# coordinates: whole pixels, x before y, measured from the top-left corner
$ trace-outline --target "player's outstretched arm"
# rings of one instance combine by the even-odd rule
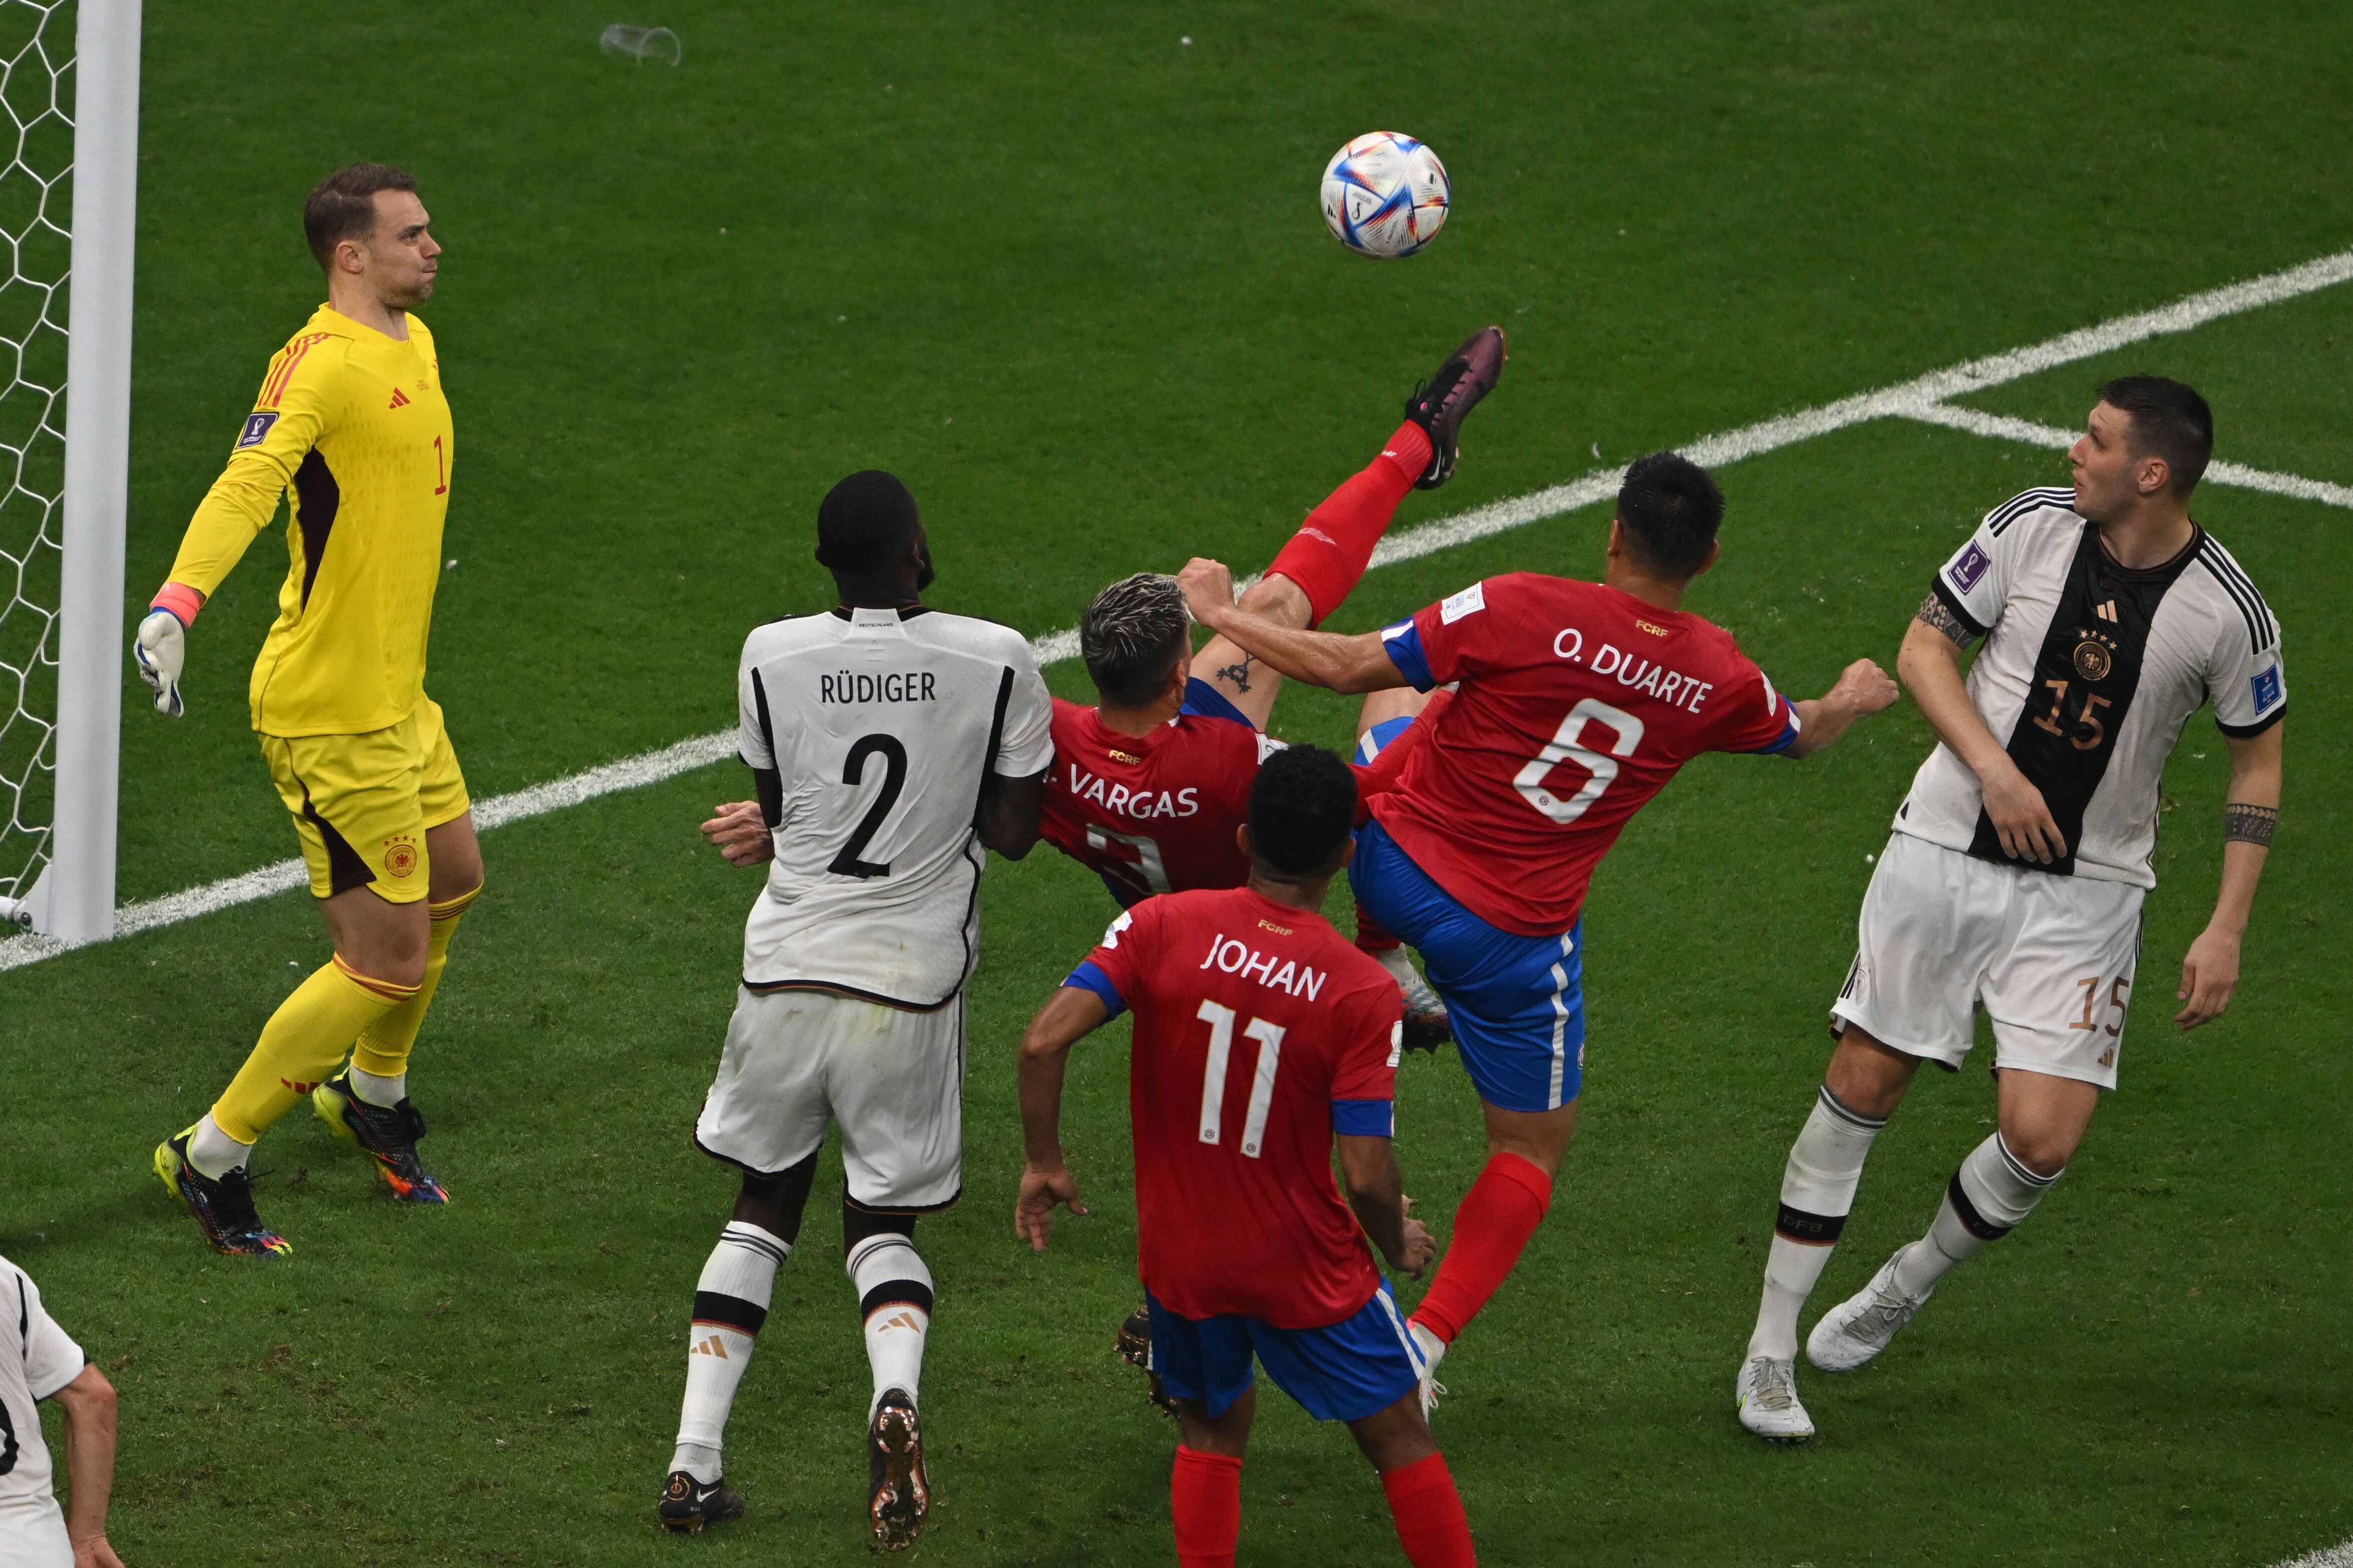
[[[1820,698],[1795,702],[1800,731],[1783,754],[1802,758],[1828,749],[1858,720],[1878,713],[1892,705],[1901,693],[1897,685],[1874,661],[1864,658],[1850,665],[1834,686]]]
[[[2225,805],[2225,839],[2220,892],[2211,922],[2187,951],[2178,997],[2185,1005],[2174,1019],[2184,1031],[2211,1020],[2227,1009],[2239,977],[2242,940],[2278,818],[2283,782],[2283,721],[2244,740],[2226,736],[2232,761],[2232,776]]]
[[[1286,626],[1236,604],[1230,570],[1219,562],[1195,557],[1176,577],[1194,619],[1283,676],[1345,694],[1360,694],[1409,684],[1392,661],[1377,632],[1348,637]]]
[[[1349,1204],[1366,1234],[1394,1272],[1418,1279],[1434,1255],[1436,1246],[1424,1226],[1406,1216],[1409,1201],[1403,1196],[1401,1176],[1390,1137],[1341,1134],[1335,1136]]]
[[[115,1467],[117,1427],[117,1399],[114,1388],[94,1365],[86,1365],[73,1380],[53,1395],[65,1417],[66,1466],[69,1489],[67,1526],[76,1568],[123,1568],[106,1537],[106,1521]]]
[[[1017,1236],[1040,1253],[1047,1247],[1056,1205],[1067,1205],[1074,1216],[1087,1214],[1064,1158],[1059,1133],[1060,1111],[1067,1058],[1071,1046],[1107,1020],[1111,1012],[1100,994],[1082,986],[1067,985],[1057,991],[1029,1025],[1019,1051],[1018,1087],[1027,1164],[1019,1186],[1015,1219]]]
[[[1907,631],[1898,657],[1897,674],[1939,737],[1978,778],[1985,811],[1995,827],[2004,853],[2015,859],[2050,864],[2066,854],[2068,849],[2039,789],[2027,780],[1986,725],[1969,698],[1959,669],[1960,654],[1973,637],[1933,593],[1924,603]]]

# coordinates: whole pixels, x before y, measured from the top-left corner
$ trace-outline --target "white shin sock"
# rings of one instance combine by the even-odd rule
[[[245,1166],[249,1160],[253,1145],[237,1142],[222,1129],[209,1111],[195,1126],[189,1137],[188,1161],[200,1174],[216,1181],[231,1170]]]
[[[350,1081],[356,1097],[368,1104],[385,1109],[396,1109],[406,1095],[406,1072],[397,1075],[385,1076],[369,1073],[354,1066],[350,1068]]]
[[[1899,1294],[1916,1300],[1925,1299],[1951,1268],[2007,1233],[2030,1214],[2064,1171],[2045,1177],[2033,1173],[2017,1160],[1997,1131],[1974,1149],[1957,1171],[1927,1234],[1899,1253],[1891,1284]]]
[[[932,1275],[907,1236],[889,1231],[863,1238],[850,1251],[846,1268],[859,1294],[872,1380],[869,1421],[884,1393],[894,1387],[904,1390],[911,1399],[918,1398],[923,1357],[934,1303]]]
[[[1797,1324],[1800,1310],[1831,1254],[1851,1208],[1865,1158],[1885,1119],[1864,1117],[1837,1100],[1825,1084],[1790,1152],[1785,1172],[1775,1233],[1770,1245],[1758,1316],[1746,1354],[1793,1361],[1798,1348]]]
[[[746,1222],[732,1221],[725,1226],[698,1280],[690,1338],[687,1377],[676,1447],[670,1468],[687,1470],[702,1485],[720,1479],[723,1429],[771,1300],[775,1275],[791,1247],[784,1239]]]

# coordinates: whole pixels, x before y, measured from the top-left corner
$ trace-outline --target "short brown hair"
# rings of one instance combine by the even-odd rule
[[[307,196],[303,210],[303,227],[310,249],[322,270],[329,269],[336,246],[344,239],[364,239],[374,232],[377,216],[373,198],[381,190],[415,192],[415,177],[403,171],[377,163],[359,163],[339,169],[322,181]]]
[[[2142,374],[2110,380],[2098,390],[2101,400],[2128,416],[2127,449],[2137,457],[2155,456],[2167,462],[2168,490],[2178,500],[2186,500],[2197,485],[2210,462],[2213,440],[2213,423],[2210,406],[2200,395],[2180,381]]]

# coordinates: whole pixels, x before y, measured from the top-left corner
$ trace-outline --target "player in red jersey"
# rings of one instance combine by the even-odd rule
[[[1286,675],[1346,693],[1458,683],[1454,700],[1428,719],[1395,789],[1372,797],[1350,878],[1360,905],[1419,952],[1449,1011],[1460,1054],[1483,1101],[1490,1160],[1459,1208],[1447,1259],[1411,1321],[1415,1338],[1433,1366],[1506,1276],[1548,1207],[1554,1178],[1574,1129],[1582,1064],[1581,910],[1590,875],[1628,819],[1692,758],[1711,750],[1805,755],[1832,744],[1854,721],[1891,705],[1898,689],[1875,662],[1857,659],[1821,699],[1790,703],[1739,650],[1729,634],[1679,606],[1691,580],[1715,563],[1724,498],[1703,468],[1671,452],[1641,458],[1628,469],[1609,535],[1605,580],[1599,584],[1522,573],[1484,580],[1382,631],[1346,637],[1281,626],[1236,606],[1226,567],[1197,559],[1179,576],[1196,617]]]
[[[1041,830],[1047,841],[1096,872],[1124,908],[1155,893],[1241,886],[1249,868],[1235,842],[1258,764],[1278,743],[1262,735],[1282,679],[1233,642],[1214,635],[1196,655],[1181,595],[1166,577],[1145,574],[1113,584],[1096,598],[1080,625],[1081,650],[1100,699],[1093,708],[1056,699],[1052,723],[1057,762],[1049,777]],[[1325,499],[1240,600],[1252,614],[1286,627],[1317,626],[1353,591],[1409,489],[1437,489],[1454,472],[1461,424],[1498,379],[1506,355],[1504,333],[1491,326],[1467,339],[1407,401],[1403,421],[1377,458]]]
[[[1332,753],[1304,746],[1279,752],[1257,772],[1238,844],[1250,862],[1247,886],[1150,897],[1128,910],[1032,1022],[1022,1047],[1019,1091],[1028,1158],[1016,1210],[1017,1233],[1044,1251],[1057,1204],[1086,1213],[1059,1142],[1061,1086],[1070,1046],[1124,1009],[1134,1011],[1130,1080],[1141,1277],[1147,1289],[1154,1357],[1176,1402],[1182,1433],[1170,1485],[1178,1560],[1183,1568],[1231,1568],[1240,1531],[1241,1464],[1254,1412],[1253,1359],[1315,1418],[1345,1421],[1381,1478],[1408,1559],[1419,1568],[1475,1563],[1466,1516],[1418,1397],[1426,1369],[1373,1258],[1367,1237],[1397,1271],[1418,1276],[1434,1250],[1426,1230],[1408,1217],[1390,1135],[1401,1011],[1395,984],[1318,914],[1330,879],[1350,858],[1357,797],[1354,774]],[[1331,1173],[1335,1138],[1348,1193],[1345,1203]]]

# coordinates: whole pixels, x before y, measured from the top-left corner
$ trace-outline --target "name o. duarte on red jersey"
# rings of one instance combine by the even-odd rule
[[[1238,1313],[1285,1329],[1320,1328],[1349,1319],[1371,1299],[1380,1279],[1368,1245],[1339,1191],[1333,1170],[1334,1132],[1388,1136],[1400,1037],[1401,998],[1395,981],[1316,913],[1276,903],[1246,887],[1151,897],[1122,913],[1070,981],[1134,1012],[1131,1098],[1142,1282],[1170,1310],[1192,1319]]]
[[[1245,721],[1187,710],[1140,738],[1104,726],[1096,710],[1055,698],[1051,723],[1055,757],[1042,797],[1041,833],[1048,842],[1101,875],[1124,904],[1156,894],[1206,888],[1236,888],[1246,880],[1249,864],[1237,847],[1234,828],[1247,818],[1248,795],[1262,756],[1278,746]]]
[[[1691,759],[1706,752],[1779,752],[1799,735],[1797,711],[1725,630],[1692,613],[1660,609],[1608,585],[1524,573],[1484,579],[1382,632],[1397,669],[1419,689],[1459,681],[1457,693],[1408,759],[1394,789],[1369,798],[1370,814],[1423,871],[1473,913],[1502,930],[1535,937],[1567,931],[1577,921],[1592,873],[1628,820]]]

